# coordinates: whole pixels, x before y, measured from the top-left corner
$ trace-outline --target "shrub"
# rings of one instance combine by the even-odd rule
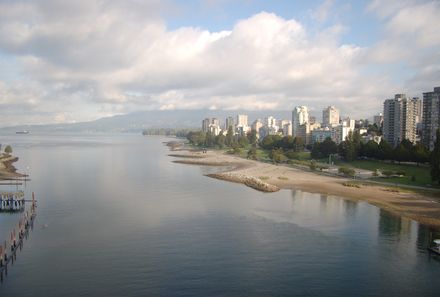
[[[242,149],[238,147],[234,147],[233,150],[233,154],[240,154],[242,150],[240,150]]]
[[[255,148],[251,148],[248,152],[247,154],[247,158],[249,159],[256,160],[257,158],[256,150]]]
[[[289,150],[289,151],[285,153],[286,157],[289,159],[298,159],[296,160],[300,159],[300,155],[299,153],[292,150]]]
[[[11,154],[12,152],[12,147],[9,145],[7,145],[4,150],[5,153],[7,154]]]
[[[340,167],[338,170],[339,173],[344,175],[347,176],[351,177],[355,176],[355,170],[352,168],[344,167]]]
[[[361,186],[357,184],[353,183],[346,182],[342,184],[344,185],[342,186],[350,187],[361,188]]]
[[[383,172],[382,170],[382,175],[387,176],[385,177],[389,177],[393,175],[394,173],[393,171],[389,170],[384,170]]]

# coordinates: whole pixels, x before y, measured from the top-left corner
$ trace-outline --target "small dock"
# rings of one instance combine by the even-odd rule
[[[34,193],[32,193],[32,204],[30,210],[24,211],[24,205],[26,201],[23,196],[25,195],[21,196],[23,203],[23,213],[20,218],[16,227],[11,231],[9,240],[5,240],[0,246],[0,282],[4,282],[3,281],[4,276],[7,276],[9,262],[12,266],[16,260],[17,255],[17,251],[23,249],[24,240],[28,238],[30,230],[34,229],[33,228],[34,222],[36,215],[36,202]]]
[[[25,205],[24,192],[22,191],[17,191],[15,192],[0,192],[0,212],[15,212],[22,211],[25,209]]]

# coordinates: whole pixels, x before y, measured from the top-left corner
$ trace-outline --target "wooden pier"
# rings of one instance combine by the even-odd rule
[[[4,282],[3,281],[4,276],[7,276],[8,268],[9,263],[13,264],[16,259],[17,255],[17,251],[22,249],[23,247],[24,240],[28,238],[30,230],[34,229],[33,228],[34,222],[36,215],[36,202],[34,193],[32,193],[32,205],[30,209],[25,212],[20,218],[18,224],[17,229],[15,228],[11,231],[9,241],[5,240],[0,246],[0,282]]]

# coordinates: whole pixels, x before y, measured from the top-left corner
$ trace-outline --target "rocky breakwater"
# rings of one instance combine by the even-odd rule
[[[227,172],[225,173],[218,173],[208,174],[207,176],[218,179],[233,182],[245,184],[247,186],[263,192],[276,192],[280,190],[280,188],[274,185],[265,182],[258,178],[241,174],[231,172]]]

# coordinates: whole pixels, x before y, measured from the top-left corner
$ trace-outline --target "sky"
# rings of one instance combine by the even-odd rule
[[[97,0],[0,0],[0,126],[31,124],[64,123],[88,121],[108,116],[146,110],[202,109],[223,110],[268,110],[291,110],[298,105],[307,105],[318,117],[325,106],[334,105],[347,117],[369,118],[382,111],[383,101],[399,92],[420,97],[440,84],[440,33],[437,22],[440,11],[440,1],[392,0],[351,1],[333,0],[286,1],[280,0],[127,0],[123,1]]]

